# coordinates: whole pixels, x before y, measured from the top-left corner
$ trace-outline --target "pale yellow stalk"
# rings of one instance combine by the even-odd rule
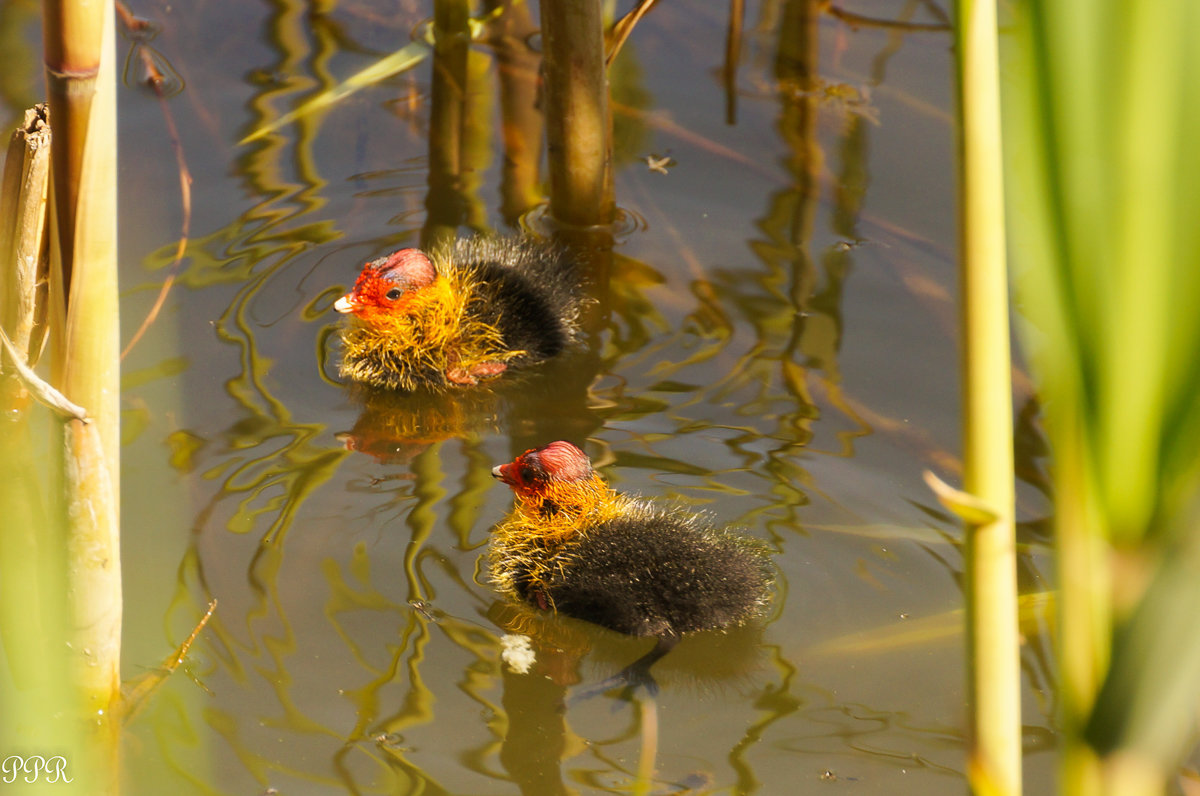
[[[967,775],[974,793],[1017,794],[1021,792],[1021,747],[1019,633],[1015,556],[1013,430],[1001,137],[996,18],[993,0],[961,0],[957,1],[960,135],[960,287],[962,295],[962,359],[964,446],[964,490],[987,506],[993,516],[967,522],[966,569],[968,625],[968,672],[971,703],[971,736]]]
[[[55,348],[54,382],[67,398],[85,408],[92,422],[66,422],[63,437],[65,495],[67,502],[72,672],[89,714],[106,717],[119,693],[121,615],[121,578],[119,540],[119,344],[116,242],[116,130],[114,21],[112,3],[59,1],[45,3],[47,79],[50,90],[51,121],[56,132],[52,187],[53,215],[51,257],[60,264],[57,274],[52,267],[54,316],[65,311],[65,325],[52,331],[62,342]]]

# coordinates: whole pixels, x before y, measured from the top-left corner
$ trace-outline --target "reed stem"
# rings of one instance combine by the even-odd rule
[[[612,173],[612,139],[601,8],[596,0],[569,3],[545,2],[540,4],[544,63],[546,132],[550,175],[550,214],[561,223],[576,226],[609,225],[615,213]]]
[[[973,793],[1014,794],[1021,793],[1020,644],[1016,574],[1014,510],[1015,505],[1010,340],[1004,222],[1004,203],[995,7],[992,0],[957,0],[960,137],[960,289],[962,293],[962,365],[964,416],[964,490],[986,505],[995,518],[980,522],[968,521],[966,554],[969,687],[972,729],[968,774]]]
[[[48,0],[44,5],[46,71],[55,144],[52,157],[51,316],[65,319],[52,330],[58,340],[52,364],[52,381],[69,400],[84,407],[92,422],[70,421],[63,426],[62,448],[69,535],[67,542],[72,641],[70,645],[74,678],[88,713],[106,716],[119,693],[121,614],[121,580],[119,538],[119,343],[116,242],[116,131],[114,17],[112,4]]]
[[[46,116],[46,105],[41,105],[27,111],[22,126],[14,132],[9,144],[0,191],[0,264],[4,276],[0,280],[0,320],[11,341],[31,365],[36,363],[42,338],[37,309],[45,300],[44,291],[38,288],[46,279],[44,251],[51,135]]]

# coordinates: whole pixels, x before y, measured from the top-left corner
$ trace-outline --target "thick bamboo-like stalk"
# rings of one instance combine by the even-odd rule
[[[106,716],[119,692],[121,613],[121,581],[118,522],[119,471],[119,344],[116,242],[116,132],[114,20],[112,3],[50,1],[44,4],[47,70],[51,118],[56,134],[52,170],[51,262],[52,303],[65,302],[65,326],[52,330],[62,343],[56,347],[52,371],[56,385],[67,398],[85,408],[92,422],[68,421],[63,432],[64,476],[69,526],[68,571],[72,632],[72,671],[88,711]]]
[[[94,0],[46,0],[42,3],[44,46],[48,97],[54,127],[58,132],[58,144],[55,148],[52,176],[58,222],[63,230],[71,230],[75,228],[76,195],[84,166],[81,154],[85,146],[91,105],[97,90],[103,40],[104,18],[108,4]],[[74,240],[62,241],[63,251],[63,283],[69,286],[72,277]]]
[[[46,122],[46,106],[40,105],[27,111],[23,125],[14,132],[9,144],[0,191],[0,266],[4,273],[0,281],[0,320],[10,339],[29,364],[34,364],[42,335],[35,334],[39,285],[45,279],[43,250],[50,155],[51,132]]]
[[[606,225],[613,221],[615,210],[612,173],[612,127],[608,104],[608,86],[604,63],[603,25],[599,0],[584,0],[580,2],[546,2],[540,4],[544,63],[546,130],[550,177],[550,214],[561,223],[577,226]]]
[[[996,18],[994,0],[957,0],[957,21],[960,131],[960,271],[962,299],[962,366],[964,413],[964,489],[990,509],[993,518],[967,522],[966,559],[968,627],[968,670],[972,728],[968,776],[974,793],[1013,794],[1021,793],[1021,748],[1019,634],[1015,556],[1013,431],[1009,315],[1005,251],[1004,208]]]

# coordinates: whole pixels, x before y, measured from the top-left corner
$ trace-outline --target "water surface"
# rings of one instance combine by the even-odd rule
[[[650,727],[657,724],[654,793],[822,793],[834,781],[861,793],[963,793],[964,695],[960,532],[922,485],[922,470],[959,477],[951,39],[939,4],[867,1],[844,13],[820,2],[747,2],[735,71],[725,66],[728,5],[711,1],[659,5],[634,31],[613,68],[618,202],[626,215],[588,354],[490,397],[362,402],[336,382],[333,302],[365,260],[418,241],[437,223],[467,232],[513,229],[540,179],[523,185],[505,167],[501,77],[528,122],[538,41],[522,4],[505,20],[511,35],[471,46],[455,180],[432,179],[446,151],[430,153],[434,85],[429,61],[249,144],[241,138],[418,36],[430,4],[367,0],[336,4],[151,3],[135,9],[160,27],[152,41],[120,40],[124,55],[149,46],[183,78],[182,91],[167,101],[192,178],[191,241],[161,315],[124,362],[126,674],[150,668],[183,639],[213,597],[220,607],[187,663],[131,728],[126,760],[130,791],[511,794],[626,792],[636,777]],[[617,487],[705,511],[768,545],[779,572],[775,601],[761,629],[690,639],[655,668],[663,690],[654,706],[624,702],[614,693],[572,700],[644,652],[646,645],[574,622],[520,614],[499,603],[479,568],[488,532],[512,501],[488,470],[528,447],[562,437],[582,445]],[[176,161],[159,99],[131,85],[120,96],[123,326],[127,340],[151,307],[171,264],[182,221]],[[1046,793],[1051,779],[1045,632],[1033,610],[1024,657],[1029,790]],[[501,667],[499,637],[514,627],[533,631],[543,654],[535,673],[519,676]],[[1043,540],[1036,524],[1023,526],[1022,591],[1043,591]],[[1033,521],[1047,507],[1027,486],[1020,517]]]

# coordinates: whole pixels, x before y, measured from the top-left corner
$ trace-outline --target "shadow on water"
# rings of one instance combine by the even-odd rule
[[[163,15],[155,48],[187,82],[172,103],[195,180],[193,238],[162,318],[128,361],[127,436],[128,594],[139,649],[176,641],[215,596],[221,604],[190,663],[131,729],[127,767],[133,792],[186,782],[217,792],[564,793],[626,791],[641,778],[650,716],[657,727],[653,792],[787,793],[848,779],[867,792],[960,793],[964,785],[958,528],[927,495],[918,475],[926,467],[953,477],[958,468],[949,38],[936,3],[874,4],[874,14],[848,21],[830,3],[784,0],[748,3],[734,60],[723,62],[732,15],[726,3],[661,4],[638,25],[611,69],[618,204],[635,223],[615,237],[583,353],[492,388],[445,395],[379,395],[338,385],[335,301],[369,258],[470,231],[517,230],[543,200],[536,12],[513,3],[474,40],[435,51],[426,62],[240,148],[234,142],[411,40],[430,4],[362,2],[328,8],[280,0],[253,12],[205,4]],[[653,668],[662,689],[654,712],[613,692],[571,701],[645,652],[646,642],[498,603],[479,562],[490,528],[512,504],[489,468],[530,447],[561,438],[584,444],[613,486],[707,512],[770,544],[780,577],[765,625],[688,639]],[[128,326],[135,328],[175,253],[174,162],[151,97],[122,98]],[[1022,590],[1045,591],[1041,438],[1032,401],[1018,430],[1023,478]],[[1025,658],[1028,752],[1045,750],[1053,700],[1044,613],[1030,612]],[[529,634],[538,659],[531,674],[516,674],[501,661],[502,635]],[[1027,781],[1049,786],[1050,755],[1031,755]]]

